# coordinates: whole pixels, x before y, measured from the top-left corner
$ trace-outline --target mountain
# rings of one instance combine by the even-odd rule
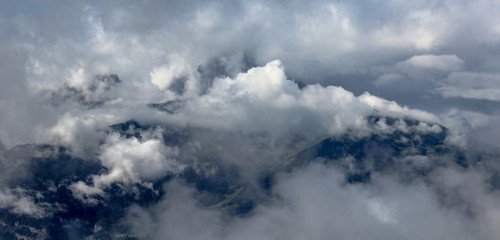
[[[258,170],[257,184],[245,178],[242,168],[220,160],[226,155],[234,157],[244,153],[230,154],[210,144],[219,141],[211,130],[188,127],[177,127],[142,123],[132,120],[110,126],[107,134],[119,134],[122,138],[142,140],[147,133],[157,129],[162,135],[163,144],[181,149],[178,157],[185,166],[179,173],[168,173],[157,179],[147,182],[116,182],[104,187],[104,193],[92,196],[95,202],[86,202],[76,196],[71,187],[78,181],[91,186],[94,177],[111,172],[95,157],[85,159],[74,156],[68,147],[47,145],[21,145],[1,152],[1,168],[14,168],[7,164],[23,165],[24,173],[7,173],[1,180],[17,192],[8,193],[21,199],[26,198],[42,210],[38,215],[16,212],[13,204],[0,208],[0,235],[2,239],[81,239],[91,236],[95,239],[147,239],[147,236],[133,235],[122,222],[129,207],[133,205],[147,207],[159,202],[167,194],[163,185],[177,179],[199,192],[199,201],[206,207],[220,210],[232,216],[246,217],[261,202],[270,196],[276,176],[299,169],[313,163],[332,165],[345,172],[345,184],[369,184],[372,174],[393,174],[406,181],[425,179],[437,166],[450,165],[465,169],[476,165],[490,174],[491,186],[498,188],[500,184],[500,176],[487,168],[488,164],[492,164],[490,160],[498,155],[493,149],[472,154],[448,143],[449,130],[438,124],[428,123],[408,118],[398,118],[376,115],[372,115],[366,119],[371,132],[360,135],[350,131],[338,136],[330,136],[314,140],[288,140],[293,143],[280,155],[281,159]],[[166,111],[175,111],[176,102],[151,106]],[[267,136],[246,136],[250,139],[261,139]],[[201,136],[214,136],[209,139],[196,141]],[[242,136],[237,134],[224,139],[238,138]]]

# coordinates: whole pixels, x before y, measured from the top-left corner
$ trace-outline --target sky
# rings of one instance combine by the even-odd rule
[[[38,138],[40,130],[55,124],[63,113],[39,105],[41,96],[48,91],[54,91],[66,83],[76,85],[97,74],[117,74],[127,86],[124,94],[138,102],[154,102],[176,97],[192,98],[204,92],[215,76],[235,75],[255,66],[262,66],[274,60],[281,60],[288,78],[300,84],[320,84],[324,86],[339,86],[358,95],[365,92],[456,120],[474,137],[495,145],[500,143],[499,132],[495,125],[498,115],[498,43],[500,32],[497,1],[421,1],[414,3],[398,1],[367,1],[361,4],[347,1],[253,1],[248,3],[239,1],[125,1],[104,3],[88,1],[73,3],[63,1],[35,2],[18,2],[2,1],[1,23],[2,113],[1,141],[7,146],[30,142]],[[173,82],[182,78],[186,82],[184,92],[175,91]],[[201,67],[218,66],[213,70],[201,77],[197,70]]]
[[[251,179],[262,170],[280,161],[287,151],[282,143],[299,136],[310,142],[328,136],[336,136],[349,132],[358,137],[368,136],[375,131],[393,131],[383,124],[375,130],[366,125],[365,118],[375,111],[391,117],[408,117],[428,122],[417,129],[422,132],[439,132],[443,126],[451,130],[446,143],[465,149],[471,140],[493,147],[500,146],[500,30],[500,2],[495,0],[421,1],[380,0],[354,1],[223,1],[14,1],[0,0],[0,151],[30,143],[68,146],[76,157],[97,159],[109,172],[93,176],[93,183],[76,182],[71,186],[77,198],[90,203],[113,183],[130,184],[151,182],[168,174],[178,174],[193,163],[183,160],[190,154],[218,154],[224,163],[233,164],[242,170],[242,178]],[[276,199],[258,206],[251,217],[231,219],[216,210],[203,208],[197,203],[195,190],[175,181],[164,187],[180,194],[167,197],[151,208],[132,207],[127,222],[136,233],[160,239],[326,239],[332,236],[342,239],[496,239],[500,234],[494,226],[500,222],[498,192],[487,190],[479,170],[464,171],[450,167],[440,169],[425,181],[418,180],[408,186],[392,176],[375,176],[373,186],[343,186],[341,170],[314,165],[297,172],[284,174],[273,189]],[[131,119],[150,124],[201,129],[190,146],[164,145],[161,138],[163,129],[146,130],[144,139],[125,139],[106,130],[109,126]],[[1,186],[0,191],[0,206],[35,215],[44,214],[22,191]],[[443,207],[438,197],[443,192],[462,197],[476,217],[468,217],[457,203]],[[172,103],[170,113],[158,111],[147,104]],[[0,178],[0,186],[15,176],[14,171],[6,170],[6,177]],[[4,166],[22,170],[23,163],[2,162]],[[186,221],[197,223],[196,231],[184,230]]]

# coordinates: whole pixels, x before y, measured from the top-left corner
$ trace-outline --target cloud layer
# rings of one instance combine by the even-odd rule
[[[147,236],[153,239],[173,238],[180,239],[274,239],[322,239],[334,237],[341,239],[460,239],[494,239],[498,234],[493,223],[498,221],[498,212],[483,213],[482,208],[495,203],[489,202],[497,193],[492,194],[482,188],[475,175],[465,176],[461,173],[451,170],[444,172],[445,177],[439,175],[435,181],[442,181],[443,185],[452,185],[456,187],[455,192],[436,192],[433,188],[419,181],[407,184],[402,184],[390,177],[377,176],[371,185],[345,185],[342,174],[335,169],[317,165],[313,165],[297,173],[282,176],[273,191],[275,198],[272,202],[257,207],[251,216],[240,218],[228,218],[217,211],[199,206],[191,190],[177,183],[168,184],[167,189],[180,193],[168,197],[151,209],[131,208],[127,222],[138,236]],[[466,200],[473,214],[479,214],[473,218],[467,217],[467,213],[457,209],[443,207],[439,194],[452,198],[469,196],[475,198]],[[452,190],[447,186],[443,189]],[[190,222],[189,226],[183,223]]]
[[[33,141],[36,128],[46,128],[54,124],[63,112],[40,104],[41,90],[60,91],[54,95],[56,100],[65,97],[75,84],[80,85],[80,95],[71,97],[94,104],[110,98],[99,91],[87,90],[96,75],[117,74],[123,82],[112,98],[125,104],[156,102],[179,97],[195,97],[204,92],[216,75],[233,77],[256,64],[261,65],[278,58],[287,68],[288,77],[303,83],[321,83],[325,85],[338,85],[357,94],[367,91],[413,106],[440,113],[451,107],[469,110],[472,102],[446,100],[454,98],[495,101],[497,54],[496,42],[500,37],[497,17],[492,10],[498,3],[488,0],[481,1],[403,3],[396,1],[375,1],[365,4],[345,2],[314,1],[309,3],[257,2],[234,2],[229,4],[189,2],[181,4],[175,1],[167,3],[152,1],[142,3],[128,2],[100,4],[96,2],[78,3],[33,9],[20,3],[5,3],[2,18],[2,67],[4,74],[2,85],[2,106],[4,126],[0,135],[3,143],[9,146]],[[207,67],[212,59],[217,59],[219,68],[209,77],[199,70]],[[38,115],[37,122],[29,121],[32,112]],[[54,26],[52,19],[65,19]],[[22,123],[22,128],[16,127],[14,123]]]
[[[497,239],[498,212],[497,153],[492,146],[499,146],[500,94],[499,51],[500,29],[499,2],[495,0],[406,2],[393,0],[364,2],[315,0],[311,1],[90,1],[59,4],[0,1],[0,166],[4,171],[0,178],[0,212],[42,218],[65,212],[42,189],[65,195],[78,208],[100,206],[118,192],[121,197],[132,196],[137,206],[124,205],[116,214],[131,233],[145,239],[319,239],[335,237],[343,239]],[[376,141],[398,144],[395,150],[377,149],[373,162],[396,163],[355,171],[360,172],[392,166],[402,167],[368,175],[371,181],[355,184],[346,182],[351,170],[362,165],[353,152],[335,164],[305,166],[311,162],[325,162],[322,158],[293,159],[302,152],[325,140],[349,142]],[[244,215],[233,214],[228,202],[243,197],[254,204]],[[63,170],[48,179],[35,168],[59,165]],[[140,203],[141,191],[150,191],[156,202]],[[432,153],[417,154],[420,143],[434,147]],[[263,188],[264,175],[275,174],[276,180]],[[373,151],[368,144],[359,143],[361,152]],[[83,170],[77,171],[63,163],[78,163]],[[67,221],[66,229],[86,224]],[[99,231],[96,223],[86,223],[93,228],[89,236]],[[302,162],[297,169],[285,169],[297,161]],[[393,172],[412,171],[405,178]],[[395,151],[405,152],[406,156],[395,156]]]

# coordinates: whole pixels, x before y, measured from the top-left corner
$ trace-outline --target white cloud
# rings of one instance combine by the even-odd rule
[[[196,68],[215,57],[224,57],[230,61],[229,65],[243,68],[241,58],[246,53],[254,57],[257,64],[264,64],[273,59],[281,59],[286,66],[288,75],[307,83],[336,81],[331,75],[365,73],[375,66],[393,66],[402,59],[408,59],[408,64],[445,71],[461,69],[464,63],[489,70],[495,61],[480,62],[475,54],[494,46],[499,38],[496,29],[498,19],[492,10],[497,3],[490,0],[440,4],[392,1],[362,4],[351,2],[332,2],[316,1],[304,3],[238,2],[223,4],[212,2],[189,2],[181,6],[172,2],[126,2],[117,7],[112,4],[91,3],[87,4],[76,3],[54,7],[56,9],[36,8],[37,14],[22,10],[18,16],[6,15],[1,19],[3,42],[2,55],[9,59],[2,62],[2,71],[10,75],[3,80],[16,91],[16,96],[25,96],[30,93],[36,96],[16,101],[15,107],[0,103],[3,112],[10,112],[10,116],[2,116],[6,126],[0,130],[0,137],[8,146],[33,140],[32,127],[48,127],[65,111],[43,111],[36,124],[26,119],[30,112],[29,106],[40,102],[39,90],[56,89],[66,82],[75,82],[100,74],[117,73],[125,83],[118,97],[130,104],[163,101],[177,96],[168,90],[177,77],[186,77],[186,97],[195,97],[200,92]],[[404,78],[404,74],[396,72],[382,72],[377,84],[387,86]],[[66,20],[55,24],[36,17],[44,14]],[[14,123],[22,122],[25,129],[16,128]],[[24,10],[23,4],[11,3]],[[448,95],[456,95],[451,88]],[[471,48],[461,46],[468,43]]]
[[[178,172],[181,167],[174,158],[178,153],[177,149],[163,145],[161,139],[152,139],[140,141],[136,138],[124,139],[115,134],[108,136],[106,144],[102,147],[103,151],[99,157],[104,167],[109,168],[109,173],[94,180],[97,185],[102,184],[107,185],[113,182],[137,182],[142,179],[147,180],[153,180],[162,177],[169,172],[174,173]]]
[[[391,87],[394,83],[406,80],[407,82],[416,81],[424,81],[428,80],[435,81],[453,72],[459,71],[465,68],[465,62],[461,59],[454,55],[435,55],[428,54],[424,55],[416,55],[411,57],[406,60],[398,62],[392,66],[374,68],[375,72],[381,74],[374,83],[378,87]]]
[[[399,118],[408,117],[426,121],[414,127],[419,132],[440,133],[439,118],[433,114],[397,104],[403,99],[405,105],[434,109],[421,96],[439,85],[437,98],[500,101],[500,86],[498,78],[499,4],[497,0],[455,1],[364,1],[311,1],[234,1],[221,3],[216,1],[136,1],[72,3],[46,6],[41,1],[29,5],[13,0],[0,9],[0,69],[2,73],[0,92],[0,141],[8,148],[18,144],[37,142],[69,146],[79,155],[99,159],[108,172],[92,176],[93,183],[76,182],[71,186],[77,198],[92,201],[91,196],[104,194],[104,189],[111,184],[144,184],[180,170],[184,167],[176,159],[180,149],[164,146],[161,138],[153,134],[143,139],[125,139],[113,134],[105,138],[107,125],[133,119],[162,124],[174,124],[241,133],[269,133],[273,136],[305,135],[314,138],[339,134],[352,130],[361,135],[370,133],[365,121],[366,115],[375,114]],[[328,238],[333,236],[350,239],[436,239],[449,237],[475,239],[476,224],[468,225],[471,220],[439,204],[430,188],[423,185],[404,186],[391,180],[379,184],[381,193],[364,186],[341,186],[338,173],[313,169],[281,180],[275,192],[282,200],[258,208],[255,215],[228,224],[218,211],[201,209],[188,193],[176,199],[168,196],[159,221],[171,227],[159,232],[159,238],[170,234],[177,239],[220,238]],[[498,136],[497,115],[462,112],[445,116],[444,124],[452,126],[447,142],[466,147],[465,137],[460,130],[469,128]],[[101,107],[91,109],[69,100],[56,107],[47,102],[46,93],[56,90],[67,85],[78,89],[85,101],[106,101]],[[22,194],[0,190],[0,205],[20,213],[37,213],[36,203]],[[198,68],[215,58],[226,61],[228,72],[213,81],[213,86],[203,86]],[[88,87],[95,75],[116,73],[123,82],[117,92],[109,93],[100,85],[93,91]],[[181,107],[173,115],[150,110],[145,104],[181,98]],[[494,226],[498,225],[498,212],[479,211],[485,229],[495,240]],[[367,93],[356,95],[370,88],[375,78],[376,87],[386,89],[393,102]],[[422,156],[404,160],[425,168],[429,160]],[[395,130],[380,120],[374,130],[389,133]],[[231,161],[248,161],[243,166],[257,165],[268,157],[252,161],[245,156]],[[247,151],[236,151],[235,157],[263,150],[253,146]],[[397,121],[396,128],[402,131],[412,131],[403,121]],[[209,146],[230,152],[221,141]],[[491,197],[483,209],[497,209]],[[198,223],[196,231],[189,231],[187,222]],[[264,66],[235,74],[255,64]],[[255,61],[242,62],[243,55],[253,57]],[[447,111],[449,106],[439,101],[433,101],[438,105]],[[478,111],[491,111],[480,102]],[[292,79],[311,85],[300,87]],[[449,101],[460,108],[461,101]],[[344,87],[328,86],[344,82]],[[156,220],[152,218],[146,221],[152,225]],[[486,195],[475,192],[467,194]]]
[[[99,175],[92,176],[92,185],[88,186],[81,182],[74,183],[71,187],[75,196],[83,200],[89,195],[101,195],[105,193],[102,191],[113,183],[132,184],[153,181],[170,174],[177,173],[185,167],[174,158],[178,155],[178,149],[175,147],[169,147],[165,146],[159,137],[140,140],[134,137],[128,139],[121,137],[117,134],[113,133],[106,138],[106,143],[101,146],[101,151],[99,159],[108,172]]]
[[[500,101],[500,74],[486,73],[461,72],[451,74],[441,82],[441,86],[437,90],[442,96],[447,98],[454,97],[473,99],[481,99],[495,101]]]
[[[454,55],[417,55],[419,56],[414,56],[402,63],[405,63],[417,67],[427,69],[433,69],[446,72],[452,72],[462,70],[465,64],[463,60]]]
[[[444,121],[448,122],[449,125],[456,129],[463,129],[461,130],[470,129],[475,129],[479,127],[483,126],[489,123],[491,119],[488,115],[476,112],[471,111],[467,111],[455,109],[451,109],[447,113],[443,114]]]
[[[439,122],[439,118],[433,114],[428,112],[416,109],[411,109],[406,106],[401,106],[393,101],[386,100],[382,98],[377,97],[365,92],[359,97],[360,101],[372,107],[377,111],[384,115],[393,116],[391,117],[401,118],[407,116],[419,120],[429,122]]]
[[[446,204],[462,210],[467,211],[473,214],[479,228],[484,235],[484,239],[498,239],[500,232],[498,225],[500,222],[500,206],[498,200],[500,197],[499,192],[490,188],[485,182],[485,171],[462,171],[451,168],[447,168],[437,172],[433,176],[436,188],[446,196],[452,195],[454,198],[445,198]]]
[[[411,109],[366,93],[358,97],[342,88],[333,86],[323,87],[319,85],[308,85],[301,89],[291,80],[287,79],[281,61],[275,60],[262,67],[254,68],[245,73],[238,74],[234,79],[228,77],[216,79],[206,95],[187,101],[185,107],[178,110],[172,117],[175,121],[206,127],[233,131],[274,133],[278,135],[295,134],[306,136],[319,137],[344,133],[351,130],[362,135],[367,133],[368,129],[365,117],[373,113],[374,109],[383,114],[399,118],[405,116],[429,122],[437,122],[439,118],[425,111]]]
[[[340,239],[495,239],[495,229],[483,228],[481,222],[490,218],[477,220],[468,217],[466,213],[458,209],[442,207],[437,194],[433,189],[419,182],[402,184],[391,178],[374,176],[373,185],[347,185],[343,183],[343,175],[334,169],[323,166],[315,165],[308,168],[280,178],[274,189],[275,198],[263,205],[259,205],[252,214],[244,217],[231,217],[222,215],[217,210],[204,208],[197,204],[194,193],[177,184],[172,184],[167,187],[170,191],[174,190],[180,194],[168,196],[157,205],[149,209],[134,208],[126,221],[138,235],[147,235],[155,239],[173,238],[179,239],[327,239],[333,236]],[[148,219],[159,219],[156,224],[149,221],[153,226],[144,227],[140,223]],[[193,223],[195,229],[183,223]]]
[[[111,114],[77,113],[66,113],[60,117],[54,125],[50,127],[38,127],[36,135],[36,143],[46,143],[60,145],[70,147],[72,153],[83,158],[87,158],[98,150],[99,142],[100,141],[105,138],[106,134],[105,130],[109,124],[113,123],[117,119]]]
[[[150,79],[151,83],[157,86],[160,90],[165,91],[169,93],[169,95],[175,94],[184,95],[188,97],[198,96],[200,91],[198,84],[199,78],[198,74],[194,68],[187,63],[179,56],[171,56],[170,59],[169,64],[158,67],[154,69],[150,72]],[[182,82],[183,85],[181,89],[170,89],[176,87],[172,86],[177,82],[175,81]]]
[[[414,48],[418,50],[431,50],[443,44],[447,22],[442,19],[443,15],[434,14],[428,9],[415,9],[417,10],[411,9],[404,9],[408,12],[401,18],[397,20],[401,21],[394,24],[389,24],[375,30],[373,34],[374,35],[374,39],[386,45],[390,45],[408,48]]]
[[[496,115],[490,115],[473,111],[454,109],[450,109],[448,112],[444,113],[442,117],[447,126],[449,127],[450,133],[447,139],[457,145],[464,147],[467,145],[467,136],[474,137],[472,138],[480,139],[486,143],[496,145],[498,142],[498,131],[495,127],[500,118]]]
[[[25,214],[37,218],[45,216],[46,214],[44,210],[34,202],[34,201],[24,190],[19,188],[13,189],[5,189],[1,188],[0,191],[0,208],[4,208],[14,213],[19,214]]]
[[[187,101],[185,108],[179,110],[179,114],[172,116],[180,121],[206,127],[233,130],[241,130],[247,132],[266,132],[284,134],[289,132],[307,135],[311,134],[316,135],[325,131],[331,134],[343,132],[350,128],[362,128],[365,123],[363,118],[371,112],[371,108],[367,105],[362,103],[351,93],[339,87],[322,87],[318,85],[311,85],[301,89],[292,81],[287,79],[280,61],[272,61],[264,66],[251,69],[246,73],[239,74],[234,79],[228,78],[222,78],[216,79],[206,95]]]

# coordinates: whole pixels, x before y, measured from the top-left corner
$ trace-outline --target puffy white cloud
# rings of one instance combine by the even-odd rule
[[[103,190],[113,183],[119,183],[127,185],[152,181],[156,180],[169,174],[175,174],[185,167],[174,158],[178,155],[178,149],[175,147],[169,147],[165,146],[160,138],[150,138],[140,140],[134,137],[127,139],[113,133],[106,138],[106,143],[101,146],[101,152],[98,157],[102,164],[108,171],[100,175],[96,175],[92,176],[92,186],[87,185],[80,181],[71,186],[75,196],[83,200],[92,195],[104,195]],[[153,136],[158,134],[152,133]],[[89,201],[93,201],[90,197]]]
[[[419,110],[414,110],[366,93],[358,97],[343,88],[333,86],[323,87],[319,85],[308,85],[301,89],[294,81],[287,79],[281,61],[275,60],[262,67],[253,68],[244,73],[238,74],[234,79],[229,77],[215,79],[212,87],[208,89],[207,94],[187,101],[184,107],[178,110],[172,117],[180,122],[186,122],[198,126],[236,131],[274,133],[279,135],[292,134],[317,137],[342,133],[353,130],[361,134],[367,133],[366,116],[374,114],[374,110],[387,115],[399,118],[404,117],[409,117],[428,122],[437,122],[438,118],[432,114]]]
[[[162,177],[168,172],[175,173],[181,169],[181,165],[176,163],[174,157],[178,154],[177,149],[163,145],[161,139],[153,139],[141,141],[135,138],[125,139],[116,134],[108,136],[106,144],[102,146],[103,150],[99,157],[102,163],[110,171],[107,175],[94,179],[95,185],[107,185],[113,182],[137,182],[142,179],[147,180],[153,180]]]
[[[344,132],[348,129],[363,128],[365,123],[363,118],[373,110],[367,105],[362,103],[350,92],[340,87],[322,87],[318,85],[311,85],[301,89],[292,81],[287,79],[281,62],[276,60],[269,63],[262,67],[251,68],[247,73],[238,74],[234,79],[228,77],[216,79],[206,95],[187,101],[185,107],[180,109],[173,117],[179,121],[191,123],[199,126],[248,132],[267,132],[280,134],[293,133],[306,135],[311,134],[316,135],[325,131],[330,134]]]
[[[47,130],[43,129],[44,133],[40,133],[40,142],[52,142],[56,144],[69,145],[77,141],[77,138],[81,138],[85,134],[90,134],[94,130],[96,123],[93,117],[82,118],[69,115],[71,114],[67,114],[62,116],[60,120],[52,127]]]

